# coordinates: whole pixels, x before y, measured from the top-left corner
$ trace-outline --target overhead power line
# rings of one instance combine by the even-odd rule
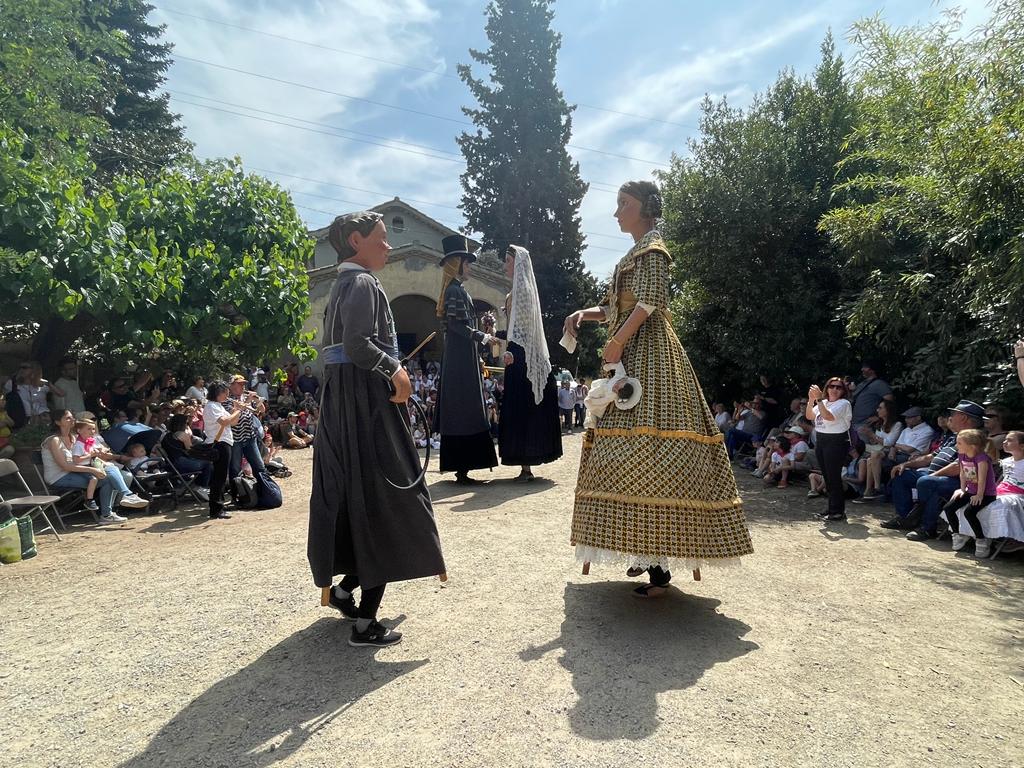
[[[474,126],[471,122],[410,108],[355,96],[307,84],[204,60],[176,54],[175,59],[233,72],[289,86],[313,91],[421,116],[467,126]],[[606,156],[663,167],[670,167],[667,163],[634,157],[569,143],[568,148],[595,153]]]
[[[458,163],[465,163],[462,158],[454,156],[448,157],[429,153],[394,145],[341,135],[335,132],[322,130],[292,123],[281,121],[224,108],[178,98],[175,103],[187,104],[218,112],[229,114],[309,132],[355,142],[377,146],[442,161]]]
[[[315,48],[334,52],[390,66],[439,76],[447,79],[460,80],[457,75],[428,68],[374,57],[348,50],[283,35],[172,9],[165,6],[158,6],[158,10],[175,15],[265,36]],[[607,107],[576,102],[576,106],[584,108],[632,118],[690,129],[695,128],[695,124],[685,124],[651,116],[628,112]]]
[[[181,91],[170,90],[167,92],[175,96],[175,102],[199,107],[269,123],[334,137],[346,139],[432,158],[465,164],[465,160],[461,155],[425,145],[420,145],[370,133],[352,131],[341,127],[262,109],[223,101],[212,97],[189,94],[188,95],[221,105],[237,107],[244,110],[264,114],[339,131],[377,138],[391,144],[384,144],[312,129],[292,124],[213,106],[208,104],[199,103],[180,98]],[[619,187],[603,182],[587,181],[595,191],[616,194]],[[439,157],[430,153],[447,154],[451,157]],[[428,151],[421,153],[420,149]]]
[[[98,145],[103,149],[151,166],[159,170],[165,166],[157,162],[122,150],[104,145]],[[285,188],[290,194],[301,194],[353,205],[363,208],[373,207],[366,203],[331,197]],[[295,207],[334,217],[337,213],[296,203],[293,199],[292,203]],[[457,230],[463,225],[432,218],[453,229]],[[265,169],[259,169],[249,166],[250,170],[265,173],[274,173],[285,176],[289,175],[274,171],[269,171]],[[617,252],[620,250],[601,246],[587,244],[586,247]],[[316,183],[331,185],[331,182],[312,179],[304,179]],[[594,233],[583,233],[607,237],[611,236]],[[435,205],[424,201],[419,201],[423,204]]]

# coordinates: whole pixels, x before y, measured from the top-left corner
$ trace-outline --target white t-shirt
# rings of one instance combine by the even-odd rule
[[[731,415],[728,412],[724,411],[715,416],[715,421],[720,430],[725,431],[731,419]]]
[[[270,399],[269,384],[268,382],[258,382],[255,387],[255,390],[259,396],[262,400],[267,401]]]
[[[887,432],[880,428],[876,430],[876,437],[881,438],[883,441],[884,448],[889,448],[896,444],[898,438],[902,433],[903,431],[901,422],[897,421],[893,425],[891,429]]]
[[[54,382],[55,386],[65,393],[64,397],[54,395],[54,404],[56,409],[60,410],[69,409],[73,414],[77,414],[85,410],[84,399],[84,394],[77,381],[65,377],[61,377]]]
[[[68,473],[59,466],[53,456],[50,443],[53,442],[64,456],[67,463],[74,464],[74,456],[72,450],[63,443],[59,435],[46,438],[41,445],[44,478],[47,484],[54,484]]]
[[[218,423],[219,419],[232,416],[221,403],[213,401],[207,401],[203,410],[203,416],[206,434],[208,443],[214,443],[218,432],[221,432],[219,441],[230,445],[234,442],[232,430],[229,426],[225,426],[221,429],[222,425]]]
[[[922,422],[916,426],[903,429],[896,441],[896,444],[906,445],[911,446],[919,452],[924,454],[929,449],[933,434],[932,428],[925,422]]]
[[[207,392],[193,385],[189,387],[185,394],[187,398],[198,400],[202,403],[205,403],[207,399]]]
[[[835,401],[827,403],[827,408],[835,418],[831,420],[826,420],[820,414],[819,406],[815,405],[812,410],[815,415],[815,430],[817,434],[842,434],[850,431],[852,415],[852,409],[848,400],[840,399]]]
[[[809,446],[805,441],[800,440],[791,446],[790,452],[786,454],[786,459],[791,462],[797,461],[796,455],[809,451]]]

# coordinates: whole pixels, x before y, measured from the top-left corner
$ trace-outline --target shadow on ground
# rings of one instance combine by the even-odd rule
[[[365,648],[353,653],[337,653],[352,624],[324,618],[286,638],[240,671],[216,683],[173,717],[154,737],[143,752],[122,764],[120,768],[149,768],[153,766],[213,765],[218,766],[269,765],[289,757],[317,732],[345,712],[357,700],[427,663],[428,659],[394,663],[377,661],[373,652]]]
[[[642,600],[631,598],[629,585],[622,582],[597,582],[585,584],[567,584],[564,592],[565,616],[559,637],[540,647],[529,647],[519,654],[524,661],[533,661],[554,650],[563,649],[561,663],[570,673],[578,699],[568,718],[573,732],[590,740],[643,739],[659,728],[657,694],[692,687],[711,667],[740,657],[760,647],[742,638],[751,627],[716,611],[721,601],[686,594],[673,587],[662,599]]]

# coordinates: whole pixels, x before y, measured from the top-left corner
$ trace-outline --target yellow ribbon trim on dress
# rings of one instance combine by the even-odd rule
[[[689,499],[637,496],[599,491],[577,491],[576,497],[580,498],[627,503],[649,504],[657,506],[680,507],[687,507],[705,510],[718,511],[742,506],[742,500],[738,497],[723,501],[711,501],[696,499]]]
[[[724,435],[720,433],[716,435],[707,435],[687,430],[664,430],[653,427],[641,426],[630,429],[622,428],[594,428],[595,434],[605,436],[633,437],[639,435],[649,435],[664,438],[685,439],[705,444],[715,444],[724,442]]]

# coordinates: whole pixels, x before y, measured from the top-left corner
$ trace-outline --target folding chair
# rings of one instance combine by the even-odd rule
[[[23,496],[6,498],[0,494],[0,502],[5,502],[13,507],[15,515],[27,514],[31,519],[37,516],[42,518],[47,525],[39,532],[52,531],[60,542],[60,537],[46,512],[47,507],[53,510],[60,521],[60,515],[54,504],[60,500],[60,496],[48,495],[34,495],[21,473],[16,463],[10,459],[0,459],[0,478],[11,476],[15,478],[27,494]],[[28,509],[28,511],[19,513],[19,509]]]
[[[195,480],[201,473],[201,471],[191,471],[183,472],[174,464],[161,442],[154,446],[153,453],[162,459],[169,468],[168,473],[173,488],[175,482],[179,483],[183,490],[190,494],[199,505],[207,503],[196,492]]]
[[[54,502],[53,509],[63,530],[67,530],[63,519],[89,510],[95,521],[99,523],[99,517],[97,513],[87,509],[78,503],[84,499],[85,490],[80,488],[56,489],[51,489],[45,480],[43,469],[43,462],[41,449],[32,452],[32,463],[37,479],[45,494],[59,497],[58,501]],[[60,510],[61,504],[67,504],[66,512]]]

